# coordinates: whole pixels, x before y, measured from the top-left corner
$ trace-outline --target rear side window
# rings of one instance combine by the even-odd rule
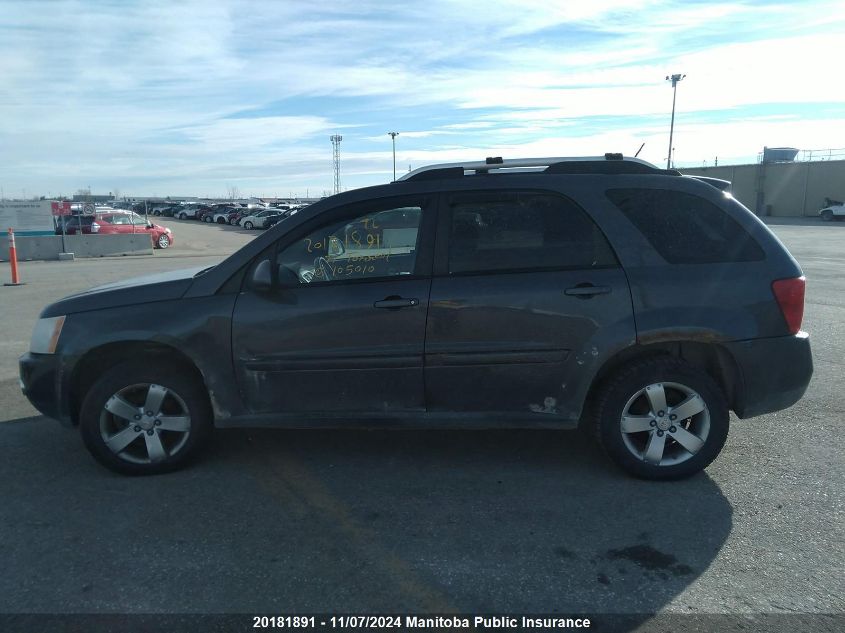
[[[540,269],[576,269],[617,266],[617,260],[605,237],[587,214],[573,203],[559,196],[535,192],[498,191],[454,194],[448,198],[450,222],[449,273],[462,273]]]
[[[640,231],[658,253],[668,262],[674,264],[697,264],[754,261],[765,259],[765,254],[755,240],[726,212],[707,200],[685,192],[651,189],[613,189],[606,192],[608,197]]]

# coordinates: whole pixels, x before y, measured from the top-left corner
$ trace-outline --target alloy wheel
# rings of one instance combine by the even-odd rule
[[[145,383],[129,385],[120,390],[108,399],[100,415],[99,427],[102,440],[111,452],[121,459],[131,463],[142,464],[158,463],[174,456],[185,446],[191,431],[191,419],[187,405],[176,392],[161,385]]]
[[[625,447],[638,459],[655,466],[671,466],[685,462],[699,452],[707,440],[710,430],[710,413],[704,400],[696,391],[685,385],[675,382],[662,382],[648,385],[631,396],[623,408],[620,424],[620,429]]]

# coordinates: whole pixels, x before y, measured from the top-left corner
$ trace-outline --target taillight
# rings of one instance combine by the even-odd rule
[[[789,334],[794,334],[799,331],[802,323],[804,308],[805,290],[805,276],[796,278],[776,280],[772,284],[772,290],[781,310],[789,329]]]
[[[92,222],[91,227],[91,231],[92,233],[96,233],[99,231],[100,227],[100,225],[95,222]]]

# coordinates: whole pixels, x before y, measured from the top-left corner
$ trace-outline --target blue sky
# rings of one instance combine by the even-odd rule
[[[118,191],[123,195],[223,195],[233,186],[245,195],[319,195],[332,188],[331,134],[340,133],[343,189],[385,182],[393,177],[389,130],[397,131],[397,168],[498,155],[507,157],[593,155],[613,150],[632,155],[644,141],[641,158],[665,164],[672,93],[666,74],[687,73],[679,85],[674,146],[677,166],[752,162],[764,145],[845,149],[845,5],[842,1],[744,2],[581,0],[380,2],[363,0],[237,2],[233,1],[0,0],[0,184],[6,197],[69,194],[90,185],[94,192]]]

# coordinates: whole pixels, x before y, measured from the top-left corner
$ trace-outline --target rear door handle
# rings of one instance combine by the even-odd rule
[[[377,301],[373,304],[375,308],[390,309],[397,309],[407,307],[413,307],[419,305],[419,299],[414,298],[388,297],[383,300]]]
[[[611,288],[607,286],[595,286],[591,284],[577,284],[579,285],[567,289],[564,291],[566,295],[588,298],[595,295],[603,294],[607,294],[611,292]]]

